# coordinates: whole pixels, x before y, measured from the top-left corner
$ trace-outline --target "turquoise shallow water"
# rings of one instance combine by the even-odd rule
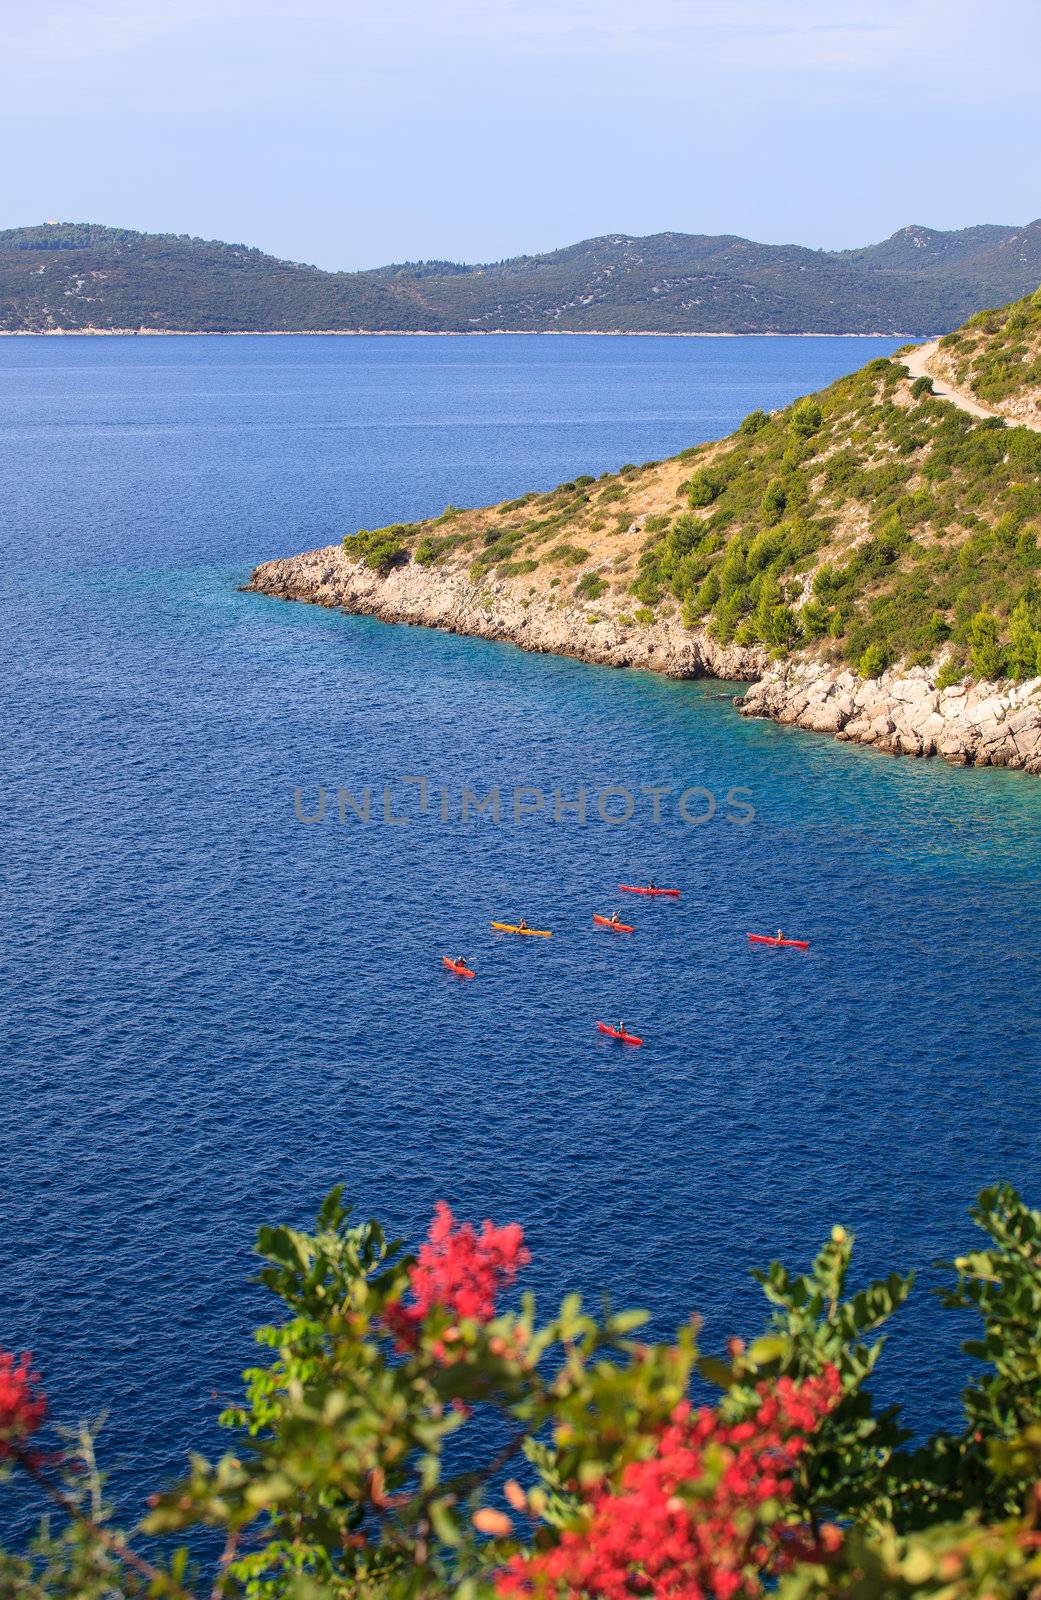
[[[920,1429],[950,1415],[962,1371],[927,1293],[931,1262],[972,1237],[965,1210],[981,1182],[1007,1176],[1041,1199],[1037,879],[1041,856],[1041,786],[1024,776],[897,760],[736,716],[723,685],[679,684],[238,594],[253,561],[331,539],[346,529],[478,502],[671,451],[732,426],[753,404],[778,404],[891,346],[862,340],[84,340],[0,341],[0,492],[6,548],[1,670],[7,762],[2,797],[7,910],[0,965],[4,1012],[0,1339],[35,1349],[61,1413],[109,1411],[106,1457],[130,1502],[195,1444],[213,1445],[214,1392],[232,1393],[264,1300],[249,1283],[251,1234],[263,1219],[307,1219],[334,1180],[399,1230],[418,1231],[441,1196],[465,1214],[523,1221],[536,1258],[528,1279],[548,1299],[573,1286],[650,1307],[660,1328],[702,1309],[710,1343],[758,1326],[760,1299],[745,1270],[779,1252],[798,1264],[837,1219],[858,1230],[862,1271],[923,1267],[923,1286],[894,1333],[892,1358]],[[435,793],[444,784],[456,809],[461,786],[589,790],[591,815],[442,823]],[[371,785],[377,820],[301,824],[293,802]],[[719,810],[706,824],[651,820],[643,785],[711,791]],[[782,926],[813,940],[807,956],[748,947],[744,931]],[[684,887],[679,903],[644,903],[612,887],[648,875]],[[556,931],[552,941],[495,940],[487,920],[519,916]],[[630,823],[600,821],[594,797],[607,784],[638,794]],[[623,1016],[649,1043],[629,1054],[595,1034],[595,1018]],[[592,928],[590,914],[619,907],[638,927],[631,941]],[[440,970],[441,952],[467,953],[480,976],[467,986]],[[406,774],[426,776],[436,800],[425,816]],[[384,784],[407,827],[380,821]]]

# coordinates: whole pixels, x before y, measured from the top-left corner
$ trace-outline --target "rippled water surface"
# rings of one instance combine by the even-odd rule
[[[746,1270],[777,1253],[801,1264],[836,1219],[858,1230],[861,1271],[919,1266],[924,1280],[892,1339],[918,1428],[950,1415],[962,1370],[929,1295],[930,1263],[971,1239],[965,1210],[981,1182],[1008,1176],[1041,1201],[1037,883],[1041,861],[1041,785],[1020,776],[901,761],[736,716],[722,686],[674,683],[238,594],[253,562],[370,526],[484,501],[669,452],[728,429],[752,406],[779,404],[893,346],[866,340],[527,339],[0,340],[0,506],[5,546],[0,682],[4,705],[2,1003],[0,1343],[34,1348],[60,1414],[110,1411],[105,1457],[130,1505],[193,1444],[214,1447],[215,1393],[232,1394],[265,1300],[250,1280],[252,1234],[261,1220],[307,1220],[334,1180],[400,1231],[418,1231],[442,1195],[465,1214],[523,1221],[536,1258],[528,1279],[549,1300],[573,1285],[651,1307],[659,1329],[702,1308],[711,1342],[757,1328],[761,1305]],[[513,825],[508,797],[518,783],[574,795],[624,785],[640,802],[628,824],[545,811]],[[375,790],[373,822],[298,822],[292,795]],[[640,785],[707,788],[720,802],[711,822],[686,826],[667,797],[657,826]],[[462,784],[507,794],[504,821],[441,822],[438,786],[455,809]],[[783,927],[813,941],[807,956],[747,946],[745,930]],[[614,886],[649,875],[684,888],[679,902],[638,902]],[[594,1031],[596,1017],[625,1018],[649,1043],[627,1054]],[[487,922],[522,915],[553,940],[496,940]],[[620,906],[638,926],[631,939],[592,929],[591,914]],[[469,956],[479,979],[462,985],[439,966],[443,950]],[[429,779],[432,808],[423,816],[406,774]],[[407,825],[382,822],[383,785]]]

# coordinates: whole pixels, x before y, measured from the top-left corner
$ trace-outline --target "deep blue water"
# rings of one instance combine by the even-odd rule
[[[651,1308],[660,1330],[701,1309],[710,1346],[760,1325],[760,1298],[746,1271],[777,1253],[800,1265],[837,1219],[856,1229],[861,1272],[919,1266],[924,1283],[896,1327],[889,1367],[919,1429],[951,1416],[963,1370],[948,1323],[928,1297],[929,1263],[972,1239],[965,1211],[980,1183],[1007,1176],[1041,1201],[1037,896],[1041,851],[1041,785],[1021,776],[897,760],[736,716],[721,686],[674,683],[238,594],[253,562],[369,526],[496,498],[662,454],[730,428],[752,406],[778,404],[892,347],[886,340],[217,339],[0,341],[0,509],[5,543],[1,677],[4,734],[2,1003],[0,1343],[34,1349],[61,1416],[110,1411],[102,1455],[131,1506],[194,1445],[214,1448],[215,1392],[233,1395],[265,1297],[250,1283],[252,1234],[262,1220],[308,1221],[327,1186],[342,1179],[359,1206],[414,1236],[442,1196],[464,1215],[523,1221],[536,1259],[527,1278],[549,1302],[573,1286]],[[436,786],[457,806],[461,784],[589,791],[591,819],[440,822]],[[594,796],[603,785],[706,787],[720,803],[711,823],[651,822],[647,796],[629,824],[600,822]],[[374,787],[375,821],[299,823],[292,797]],[[782,926],[813,940],[808,956],[749,948],[744,931]],[[675,904],[618,896],[615,884],[649,875],[684,887]],[[595,1018],[623,1016],[649,1043],[629,1054],[595,1034]],[[552,941],[495,940],[488,919],[523,915]],[[591,913],[621,907],[639,927],[630,940],[591,928]],[[440,969],[442,951],[465,952],[480,976],[463,985]],[[421,817],[407,773],[430,779],[435,810]],[[747,825],[725,820],[735,786],[756,811]],[[380,821],[384,784],[409,827]]]

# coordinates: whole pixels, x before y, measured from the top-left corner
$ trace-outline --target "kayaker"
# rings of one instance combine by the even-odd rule
[[[777,930],[776,939],[778,944],[783,943],[783,936],[782,931],[780,928]]]
[[[626,1030],[624,1021],[618,1021],[615,1032],[620,1035],[625,1035]]]
[[[649,878],[647,886],[650,890],[655,890],[657,886],[653,878]]]
[[[518,931],[523,932],[528,931],[528,925],[522,917],[518,924]]]
[[[463,968],[468,968],[468,960],[463,956],[459,956],[456,961],[456,965]]]
[[[612,913],[610,920],[611,927],[618,927],[620,920],[617,910]]]

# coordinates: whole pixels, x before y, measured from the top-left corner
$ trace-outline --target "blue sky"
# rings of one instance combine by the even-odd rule
[[[556,247],[599,232],[727,232],[834,248],[870,242],[909,222],[952,228],[980,221],[1025,222],[1041,214],[1040,0],[718,0],[90,0],[1,0],[0,124],[5,150],[0,227],[59,217],[246,241],[291,258],[347,269],[420,256],[481,260]]]

